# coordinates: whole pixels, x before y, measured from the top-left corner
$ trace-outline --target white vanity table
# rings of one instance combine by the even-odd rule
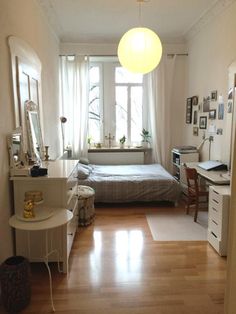
[[[59,260],[63,266],[63,272],[66,273],[68,269],[68,262],[69,256],[78,224],[78,201],[76,195],[77,182],[76,178],[77,174],[77,160],[56,160],[54,161],[50,161],[43,165],[48,167],[48,175],[46,176],[33,177],[29,176],[15,176],[10,178],[13,182],[14,192],[14,207],[16,215],[22,215],[24,207],[24,196],[26,191],[42,191],[43,195],[43,205],[37,205],[50,208],[62,208],[70,210],[73,215],[71,221],[54,229],[52,245],[54,246],[50,249],[59,251]],[[30,233],[30,262],[40,262],[45,254],[46,248],[43,231],[35,231]],[[28,247],[27,232],[20,230],[16,230],[16,254],[19,255],[28,256]],[[49,260],[50,261],[57,261],[57,254],[51,254]]]

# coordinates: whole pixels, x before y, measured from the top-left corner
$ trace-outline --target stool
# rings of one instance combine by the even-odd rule
[[[88,186],[78,185],[77,189],[78,205],[78,214],[79,212],[78,225],[81,226],[86,226],[90,225],[93,221],[95,216],[94,201],[95,196],[95,192],[92,188]]]

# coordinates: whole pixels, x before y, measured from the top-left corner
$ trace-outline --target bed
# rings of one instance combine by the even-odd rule
[[[137,165],[87,165],[79,164],[78,169],[78,184],[92,187],[95,191],[95,202],[131,202],[140,201],[144,202],[151,201],[166,201],[175,202],[178,200],[180,193],[180,184],[159,164]]]

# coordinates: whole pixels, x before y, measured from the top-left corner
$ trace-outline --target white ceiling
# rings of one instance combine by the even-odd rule
[[[86,43],[117,43],[124,32],[133,27],[140,26],[139,21],[139,3],[135,0],[38,0],[45,12],[50,22],[61,41],[61,42]],[[190,31],[194,24],[201,20],[205,14],[209,14],[209,11],[215,7],[217,3],[222,2],[222,0],[151,0],[141,5],[142,25],[153,29],[160,37],[163,42],[183,42],[188,31]]]

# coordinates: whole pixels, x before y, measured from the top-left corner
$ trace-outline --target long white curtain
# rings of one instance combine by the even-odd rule
[[[74,158],[87,157],[87,140],[88,118],[88,62],[86,56],[60,56],[60,101],[61,115],[67,119],[67,122],[62,125],[62,129],[64,137],[64,146],[72,149],[72,157]]]
[[[163,56],[161,61],[158,67],[144,78],[144,104],[149,108],[148,123],[152,136],[152,161],[159,163],[168,170],[170,171],[171,159],[171,109],[173,99],[172,98],[173,85],[175,66],[175,61],[176,57],[171,57]]]

